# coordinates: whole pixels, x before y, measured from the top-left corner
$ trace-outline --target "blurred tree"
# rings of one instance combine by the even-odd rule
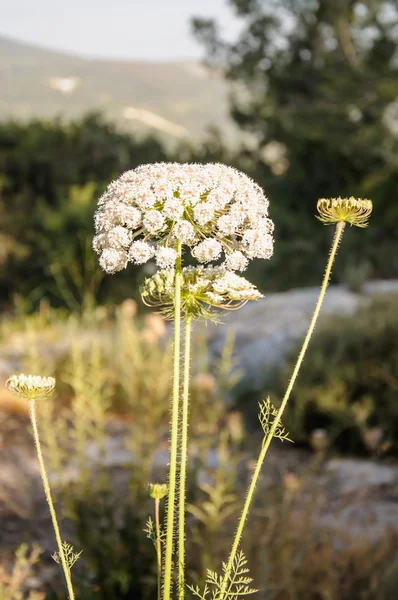
[[[379,277],[398,276],[398,255],[396,244],[398,221],[396,194],[398,187],[398,2],[394,0],[228,0],[243,25],[235,42],[223,41],[217,22],[197,18],[193,20],[194,32],[207,50],[207,62],[219,69],[234,83],[231,105],[232,116],[242,129],[250,134],[250,144],[243,154],[252,158],[252,173],[265,187],[273,201],[271,212],[277,224],[276,236],[285,243],[276,245],[276,253],[267,270],[268,277],[283,287],[298,283],[301,277],[306,285],[317,279],[324,258],[328,237],[313,218],[316,198],[340,195],[354,195],[372,198],[376,207],[367,233],[352,231],[343,244],[344,257],[339,260],[351,273],[360,266],[363,272]]]
[[[143,269],[134,266],[112,277],[103,277],[91,245],[93,233],[93,216],[98,198],[110,181],[122,172],[142,164],[169,160],[237,163],[236,157],[225,149],[218,131],[210,131],[202,146],[196,147],[184,140],[173,151],[154,137],[138,138],[122,133],[97,114],[90,114],[80,121],[71,123],[36,121],[25,124],[13,122],[0,124],[0,303],[9,304],[17,297],[21,306],[30,311],[45,296],[55,305],[61,305],[76,310],[87,308],[97,300],[117,302],[128,296],[138,295],[138,281],[144,276]]]
[[[169,154],[161,143],[155,138],[136,139],[119,131],[96,114],[90,114],[79,122],[66,125],[59,121],[51,122],[36,121],[26,124],[13,122],[0,125],[0,299],[10,301],[16,295],[23,299],[26,309],[36,305],[44,295],[54,303],[77,308],[93,302],[101,279],[97,262],[92,260],[91,241],[93,233],[93,215],[98,197],[112,178],[144,162],[155,162],[169,159]],[[105,281],[104,293],[114,290],[109,299],[119,299],[133,293],[130,282],[140,273],[133,269],[128,281],[122,274],[117,277],[117,286]]]

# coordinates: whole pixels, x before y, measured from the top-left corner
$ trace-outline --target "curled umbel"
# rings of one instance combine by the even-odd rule
[[[373,209],[373,204],[371,200],[351,197],[347,198],[322,198],[318,200],[317,209],[319,214],[318,218],[325,224],[346,223],[352,226],[356,226],[362,228],[367,227],[369,218]]]
[[[182,268],[181,279],[181,303],[183,312],[192,319],[206,319],[217,320],[212,309],[222,309],[231,310],[239,308],[250,300],[259,300],[262,296],[255,286],[243,277],[219,267],[189,267]],[[151,277],[146,279],[140,289],[142,298],[145,304],[153,307],[160,308],[166,318],[173,318],[173,301],[175,294],[175,274],[173,269],[160,270]]]
[[[108,273],[114,273],[125,268],[129,262],[140,265],[155,257],[159,269],[174,268],[176,260],[178,244],[189,249],[192,256],[199,264],[208,265],[216,263],[231,271],[244,271],[252,258],[270,258],[273,251],[273,223],[268,217],[268,200],[260,187],[246,175],[233,168],[220,164],[205,164],[155,163],[141,166],[126,172],[110,184],[100,199],[95,217],[95,235],[93,245],[100,258],[101,267]]]

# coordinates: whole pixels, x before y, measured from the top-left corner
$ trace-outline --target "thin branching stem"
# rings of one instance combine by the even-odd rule
[[[60,533],[58,522],[53,502],[49,483],[43,458],[36,417],[36,404],[34,399],[29,401],[29,412],[33,430],[33,435],[36,447],[42,481],[46,498],[49,508],[58,547],[59,555],[66,582],[68,592],[69,596],[69,600],[75,600],[70,571],[65,554]]]
[[[286,391],[279,409],[267,436],[264,440],[249,487],[244,505],[225,572],[221,589],[220,591],[219,600],[224,600],[227,592],[227,588],[230,575],[241,539],[244,527],[264,460],[269,447],[275,432],[278,426],[291,393],[317,321],[327,288],[335,258],[342,236],[345,225],[344,221],[337,223],[332,245],[320,292],[313,316],[311,321]]]
[[[183,600],[185,596],[185,515],[187,460],[188,436],[189,389],[190,365],[191,327],[191,318],[188,314],[186,318],[184,349],[183,395],[182,400],[181,428],[180,469],[179,506],[179,538],[178,549],[179,571],[179,600]]]
[[[181,280],[182,258],[182,249],[181,242],[178,242],[177,251],[178,255],[176,263],[175,280],[174,317],[174,343],[173,386],[172,395],[171,418],[170,457],[169,484],[169,490],[167,508],[166,531],[166,543],[164,573],[163,588],[163,600],[170,600],[171,595],[174,531],[174,522],[176,491],[176,480],[178,453],[179,398],[180,372],[180,341],[181,319]]]
[[[158,600],[161,600],[161,582],[162,560],[161,540],[160,523],[160,502],[159,498],[155,498],[155,516],[156,538],[156,544],[157,564],[157,568]]]

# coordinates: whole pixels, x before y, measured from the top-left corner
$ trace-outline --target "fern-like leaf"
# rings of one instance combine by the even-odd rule
[[[210,591],[207,584],[206,584],[202,593],[198,585],[195,586],[187,585],[188,589],[193,593],[193,595],[202,600],[206,600],[208,599],[208,595]]]
[[[278,412],[274,405],[271,402],[269,396],[267,399],[259,403],[260,412],[259,415],[259,419],[264,432],[265,438],[269,435],[271,429],[277,416]],[[288,438],[289,434],[281,422],[279,422],[272,437],[278,438],[282,441],[288,441],[293,442]]]
[[[144,529],[144,533],[146,533],[146,537],[155,543],[156,543],[156,532],[155,525],[153,520],[150,516],[147,521]]]
[[[71,570],[71,569],[81,555],[83,551],[76,553],[73,546],[65,541],[62,542],[62,547],[68,569]],[[55,552],[52,556],[53,560],[59,564],[61,564],[61,558],[59,552]]]
[[[248,574],[249,570],[247,567],[247,559],[242,551],[237,554],[233,563],[232,568],[228,576],[226,588],[223,594],[223,600],[236,600],[255,593],[257,590],[251,587],[252,579]],[[207,574],[206,582],[203,592],[199,587],[187,586],[194,595],[202,600],[219,600],[221,596],[221,592],[224,586],[224,580],[227,574],[227,565],[223,562],[223,574],[221,575],[214,571],[208,569]]]

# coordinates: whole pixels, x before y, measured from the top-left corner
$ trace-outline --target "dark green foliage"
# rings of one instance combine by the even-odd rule
[[[69,495],[67,499],[71,512],[76,544],[84,550],[74,570],[74,582],[77,597],[82,600],[150,600],[156,596],[156,561],[153,546],[146,537],[143,531],[147,512],[152,511],[152,504],[145,493],[145,488],[142,493],[136,489],[130,494],[115,494],[111,488],[91,484],[86,490],[79,488],[73,496]]]
[[[27,125],[12,123],[0,125],[0,182],[1,250],[0,301],[10,301],[15,294],[24,298],[25,306],[29,308],[46,295],[56,304],[67,304],[72,310],[81,307],[82,303],[92,302],[100,284],[102,276],[91,248],[93,232],[93,215],[98,197],[110,181],[124,171],[144,162],[168,160],[165,149],[156,139],[150,137],[140,141],[120,133],[96,115],[89,115],[80,122],[67,125],[57,122],[33,122]],[[131,271],[129,277],[129,291],[123,292],[123,275],[117,278],[121,291],[113,286],[117,300],[131,293]]]
[[[356,316],[327,318],[317,329],[308,350],[284,417],[285,424],[293,441],[307,443],[311,432],[318,428],[324,428],[329,434],[330,442],[335,449],[352,452],[377,451],[367,440],[373,428],[379,428],[382,435],[379,446],[386,442],[389,451],[397,453],[398,449],[398,298],[380,301],[360,310]],[[300,348],[295,348],[287,364],[280,372],[270,376],[266,391],[273,397],[282,397]]]

